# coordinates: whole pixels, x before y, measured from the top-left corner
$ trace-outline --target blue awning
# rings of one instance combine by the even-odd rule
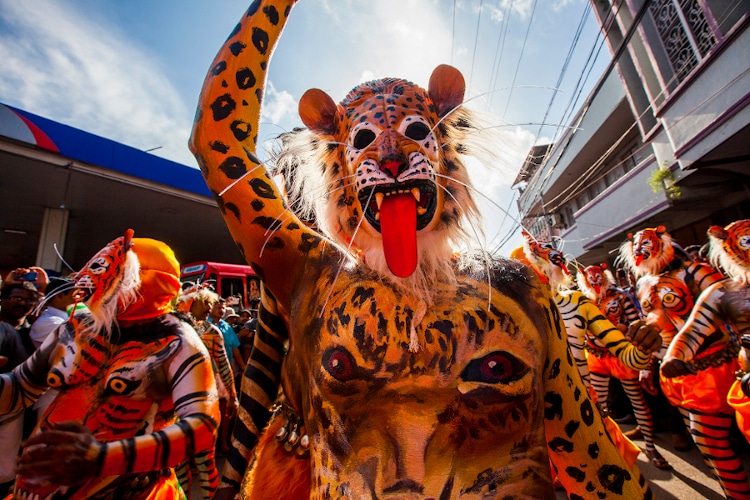
[[[199,170],[188,166],[165,159],[117,142],[0,103],[0,135],[31,144],[39,148],[57,153],[68,158],[136,177],[208,197],[212,197]]]

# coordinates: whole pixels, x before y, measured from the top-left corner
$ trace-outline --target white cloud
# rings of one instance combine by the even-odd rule
[[[519,167],[523,164],[534,140],[533,134],[519,126],[503,127],[498,134],[499,141],[496,146],[497,163],[491,166],[470,163],[469,167],[476,194],[475,198],[483,219],[483,227],[489,250],[497,249],[501,255],[508,255],[512,249],[520,244],[520,233],[517,206],[515,202],[515,194],[511,188]]]
[[[297,119],[297,109],[298,103],[290,93],[284,90],[278,91],[271,81],[267,81],[261,113],[261,120],[265,121],[269,121],[274,124],[283,124]]]
[[[177,97],[178,93],[149,54],[133,45],[112,26],[104,25],[101,19],[93,22],[67,4],[54,0],[34,3],[31,9],[27,3],[0,0],[0,15],[6,24],[13,27],[12,32],[0,35],[0,93],[7,102],[26,110],[140,149],[159,147],[158,155],[194,166],[195,161],[186,147],[193,115]]]

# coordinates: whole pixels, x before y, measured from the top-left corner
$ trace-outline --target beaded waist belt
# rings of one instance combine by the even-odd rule
[[[697,371],[705,370],[710,367],[718,367],[737,358],[737,356],[740,350],[740,346],[735,343],[729,343],[725,348],[701,358],[695,358],[688,363]]]
[[[584,344],[584,349],[594,356],[598,358],[614,357],[608,349],[596,347],[588,343]]]

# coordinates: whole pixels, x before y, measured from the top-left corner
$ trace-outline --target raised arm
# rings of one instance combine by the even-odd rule
[[[727,294],[726,285],[730,282],[722,281],[712,285],[702,292],[693,308],[687,320],[674,337],[668,347],[661,366],[661,372],[666,378],[696,373],[696,369],[688,363],[694,360],[699,351],[709,349],[715,345],[729,344],[729,337],[727,328],[722,326],[727,321],[731,322],[731,316],[725,312]]]
[[[199,164],[208,185],[218,202],[230,231],[246,260],[269,285],[282,305],[288,306],[290,292],[304,265],[304,259],[319,250],[320,237],[301,222],[288,209],[274,181],[270,178],[256,153],[260,112],[270,56],[295,1],[289,0],[274,0],[253,4],[219,51],[205,80],[189,145]]]

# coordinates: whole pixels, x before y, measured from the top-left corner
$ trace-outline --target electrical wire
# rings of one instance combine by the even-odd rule
[[[457,0],[454,0],[453,5],[453,10],[452,29],[451,52],[451,65],[453,65],[453,59],[455,40],[456,36],[455,32],[456,18],[456,4]]]
[[[533,0],[532,9],[524,39],[514,74],[505,108],[503,112],[502,117],[504,119],[507,112],[508,106],[510,102],[518,74],[519,69],[523,58],[531,27],[534,19],[537,0]]]
[[[555,89],[559,89],[565,76],[574,52],[577,46],[587,18],[591,8],[590,4],[586,3],[580,20],[572,42],[565,60],[558,76],[558,79],[555,85]],[[542,132],[559,90],[553,91],[548,105],[533,142],[533,144],[536,144]]]
[[[471,86],[475,64],[479,35],[481,18],[483,9],[483,0],[480,0],[479,10],[477,18],[477,23],[476,27],[475,40],[472,58],[470,70],[469,83],[468,88],[471,88]]]
[[[510,14],[512,11],[514,0],[511,0],[506,3],[506,9],[503,16],[504,25],[498,36],[498,42],[493,60],[493,65],[496,60],[496,62],[490,75],[490,83],[488,91],[489,97],[487,107],[487,111],[491,110],[492,103],[495,93],[495,89],[499,75],[502,61],[509,23]]]

